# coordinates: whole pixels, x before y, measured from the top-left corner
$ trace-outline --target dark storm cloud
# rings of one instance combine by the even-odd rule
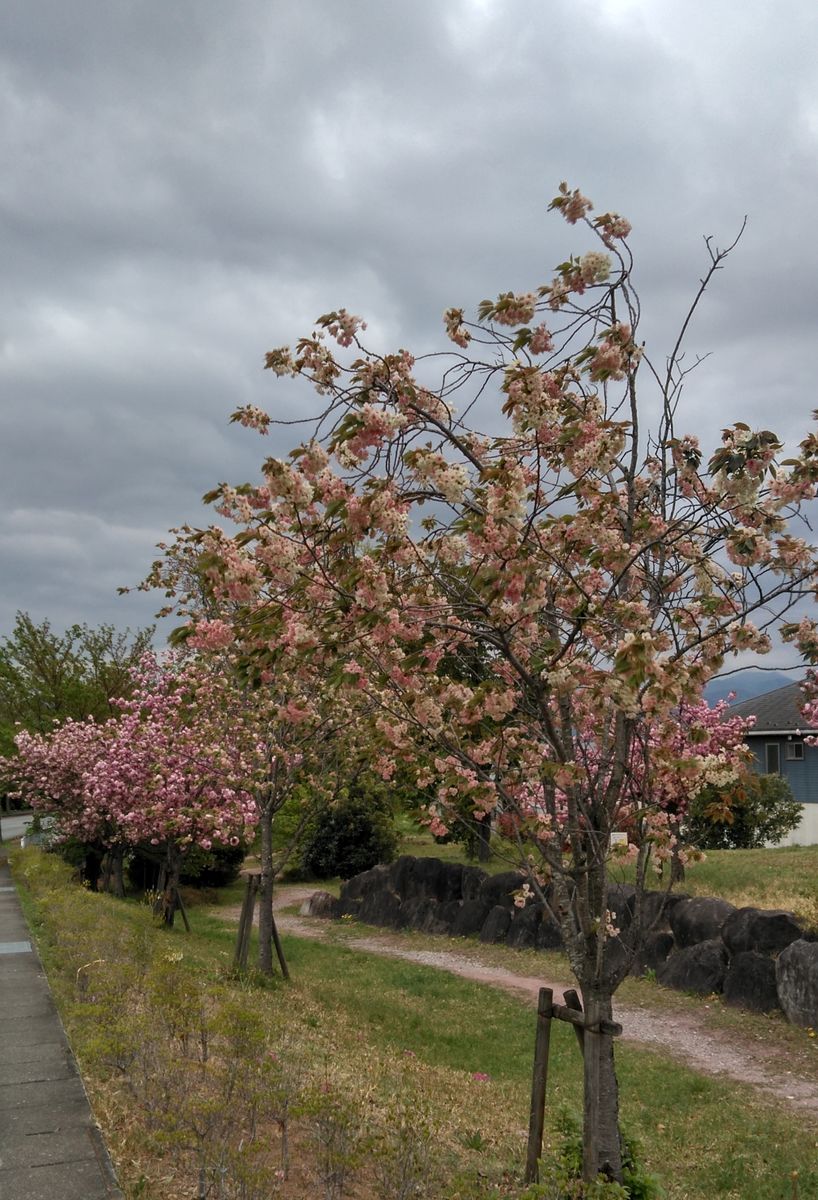
[[[720,424],[744,416],[798,434],[813,406],[810,390],[818,272],[811,231],[818,170],[818,73],[813,63],[818,17],[807,0],[780,5],[518,0],[400,5],[364,0],[346,4],[121,0],[7,0],[0,11],[0,254],[4,267],[0,315],[0,383],[3,399],[0,632],[8,629],[17,607],[60,624],[75,620],[146,621],[153,606],[144,596],[116,600],[115,587],[139,579],[169,525],[207,520],[198,497],[218,480],[250,477],[263,453],[286,448],[287,433],[263,443],[225,422],[235,405],[252,401],[294,417],[305,411],[310,398],[262,373],[263,352],[308,330],[316,314],[341,305],[365,315],[378,345],[438,345],[441,310],[508,288],[529,288],[549,278],[555,262],[584,245],[544,209],[561,177],[632,218],[650,348],[666,346],[705,265],[702,233],[728,243],[748,212],[748,232],[691,329],[691,350],[714,355],[690,380],[686,426],[713,436]]]

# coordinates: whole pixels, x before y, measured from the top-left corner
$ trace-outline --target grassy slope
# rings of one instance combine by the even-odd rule
[[[513,1117],[522,1141],[526,1124],[534,1023],[530,1006],[497,990],[422,966],[287,936],[283,941],[296,988],[321,1007],[328,1023],[355,1021],[365,1041],[391,1056],[409,1052],[430,1067],[447,1067],[463,1074],[465,1109],[458,1116],[462,1135],[477,1129],[492,1146],[491,1122],[498,1091],[514,1105]],[[782,1111],[774,1102],[763,1100],[751,1088],[703,1077],[660,1055],[622,1043],[617,1049],[624,1125],[640,1141],[647,1166],[659,1176],[669,1200],[767,1200],[792,1196],[791,1173],[798,1170],[802,1197],[818,1195],[818,1123]],[[564,1102],[577,1111],[580,1101],[580,1062],[573,1032],[559,1023],[552,1034],[549,1086],[549,1137],[553,1139],[555,1109]],[[196,914],[204,938],[214,949],[231,945],[221,923]],[[493,1077],[476,1098],[469,1081],[475,1071]]]
[[[330,1037],[338,1062],[350,1070],[375,1055],[392,1064],[407,1060],[428,1072],[446,1093],[445,1111],[435,1115],[475,1169],[493,1170],[515,1140],[520,1146],[525,1128],[533,1032],[532,1010],[515,998],[432,969],[358,953],[344,947],[288,938],[284,941],[294,980],[292,987],[239,992],[254,1003],[275,1009],[279,1021],[309,1011],[318,1036]],[[799,1171],[802,1197],[818,1194],[818,1172],[815,1167],[818,1126],[759,1099],[750,1089],[704,1078],[657,1055],[622,1044],[618,1053],[625,1125],[642,1141],[647,1164],[661,1176],[669,1200],[768,1200],[792,1196],[790,1172]],[[46,960],[53,966],[65,931],[54,924],[81,920],[107,939],[118,925],[124,933],[145,921],[144,908],[78,892],[69,903],[43,905],[28,895],[27,904],[38,927],[47,929]],[[221,971],[232,952],[232,933],[217,919],[195,911],[193,936],[155,931],[154,937],[181,950],[197,971],[224,982]],[[549,1137],[556,1103],[578,1103],[579,1055],[571,1031],[559,1024],[554,1030],[549,1095]],[[72,1023],[72,974],[68,971],[55,986],[74,1036],[87,1036],[87,1026]],[[491,1081],[476,1083],[473,1072],[489,1073]],[[112,1132],[115,1145],[127,1134]]]

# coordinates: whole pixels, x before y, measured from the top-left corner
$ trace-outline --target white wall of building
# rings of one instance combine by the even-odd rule
[[[818,803],[813,803],[802,806],[800,823],[787,836],[775,845],[780,846],[809,845],[818,844]]]

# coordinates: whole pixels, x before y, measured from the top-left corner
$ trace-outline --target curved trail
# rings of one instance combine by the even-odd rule
[[[755,1042],[728,1031],[708,1029],[704,1020],[689,1012],[659,1012],[646,1008],[617,1004],[614,1017],[623,1025],[623,1037],[627,1040],[661,1050],[703,1074],[731,1079],[754,1086],[793,1108],[818,1114],[818,1079],[781,1071],[781,1049],[767,1044],[761,1038]],[[352,936],[343,942],[346,948],[405,960],[449,972],[470,980],[498,987],[536,1002],[540,987],[549,987],[557,994],[576,985],[569,980],[550,980],[515,973],[504,968],[487,965],[450,949],[414,950],[386,936]],[[279,930],[295,936],[323,941],[329,940],[330,923],[321,919],[282,914],[276,919]],[[278,910],[300,903],[315,892],[315,888],[299,886],[278,888],[275,905]],[[237,920],[239,909],[215,910],[226,919]]]

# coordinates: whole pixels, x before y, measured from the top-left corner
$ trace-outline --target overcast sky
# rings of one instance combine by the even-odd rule
[[[263,454],[289,446],[227,424],[236,405],[254,401],[276,414],[293,402],[263,367],[264,352],[310,330],[316,315],[341,305],[368,318],[371,336],[386,348],[442,345],[441,312],[511,288],[530,288],[550,279],[554,265],[588,241],[545,209],[561,179],[631,219],[649,350],[660,359],[705,266],[703,234],[728,244],[748,214],[748,231],[700,313],[689,340],[691,353],[713,353],[691,380],[681,426],[712,441],[720,426],[739,418],[800,437],[818,403],[813,384],[818,306],[818,7],[813,0],[290,0],[4,0],[0,6],[0,382],[4,426],[0,446],[0,636],[9,632],[18,608],[61,627],[76,621],[147,625],[160,600],[115,593],[143,576],[169,526],[208,521],[200,496],[217,482],[254,477]]]

